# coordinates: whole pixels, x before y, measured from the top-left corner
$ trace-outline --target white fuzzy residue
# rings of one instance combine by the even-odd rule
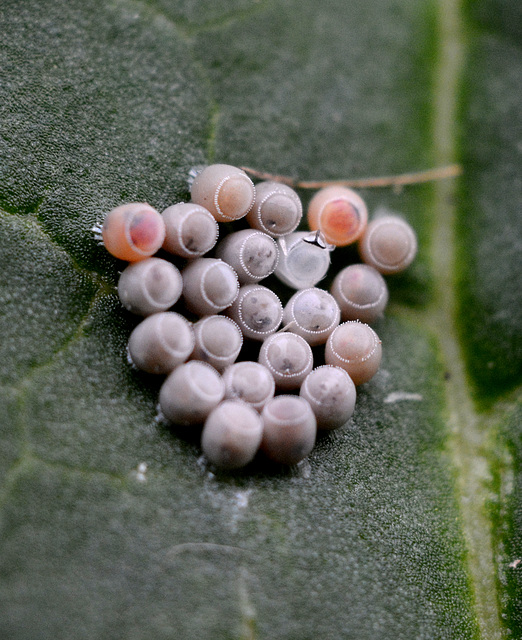
[[[394,403],[400,401],[422,401],[424,397],[420,394],[416,393],[403,392],[399,391],[397,392],[393,392],[387,395],[385,399],[384,398],[384,403]]]
[[[147,481],[146,472],[147,474],[148,467],[147,463],[143,462],[142,462],[140,463],[139,463],[136,469],[132,473],[137,481],[141,483],[145,483]]]
[[[207,494],[210,500],[212,507],[221,512],[225,524],[233,534],[237,531],[238,525],[249,505],[249,499],[253,489],[239,490],[235,490],[232,494],[228,491],[223,491],[210,480],[207,486]]]

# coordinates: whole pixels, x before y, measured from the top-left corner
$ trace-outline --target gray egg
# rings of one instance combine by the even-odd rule
[[[275,238],[283,236],[295,231],[301,220],[303,213],[301,202],[296,192],[288,186],[277,182],[268,181],[257,183],[254,204],[246,219],[251,227],[262,231]]]
[[[387,304],[389,295],[386,283],[382,275],[372,266],[365,264],[353,264],[342,269],[335,277],[331,287],[331,293],[338,303],[341,311],[341,317],[343,321],[354,320],[359,320],[366,323],[372,323],[382,316]]]
[[[288,330],[301,336],[312,346],[324,344],[330,334],[340,322],[340,309],[334,297],[326,291],[315,287],[299,290],[292,296],[285,307],[283,315],[283,326]]]
[[[219,373],[210,365],[203,362],[193,360],[179,366],[167,377],[160,390],[159,399],[159,408],[164,417],[172,423],[184,426],[202,424],[210,413],[224,398],[225,389],[223,381]]]
[[[229,399],[222,402],[207,416],[202,433],[201,442],[203,452],[212,463],[221,468],[228,469],[236,469],[244,466],[253,460],[259,448],[263,434],[263,422],[258,412],[245,402],[237,399],[233,400]]]
[[[237,273],[240,284],[249,284],[258,282],[272,274],[277,265],[279,253],[276,242],[267,234],[257,230],[245,229],[227,235],[218,245],[216,249],[216,256],[231,265]]]
[[[128,351],[131,362],[138,368],[147,372],[157,374],[166,374],[188,359],[194,348],[195,338],[191,323],[178,313],[172,312],[162,312],[150,316],[144,319],[131,333],[128,344]]]
[[[197,315],[202,316],[215,314],[221,312],[232,304],[238,295],[239,285],[237,275],[231,266],[221,260],[213,258],[198,258],[188,264],[182,271],[183,285],[183,298],[188,309]]]
[[[155,257],[151,257],[128,265],[121,274],[118,284],[118,295],[123,305],[131,312],[138,315],[147,316],[167,310],[175,304],[181,296],[183,285],[181,274],[173,264],[163,259]]]
[[[278,389],[285,390],[298,389],[313,367],[313,355],[310,345],[299,335],[289,332],[281,332],[272,335],[265,339],[259,352],[258,361],[269,369],[273,376]]]
[[[293,395],[280,395],[275,397],[266,404],[261,414],[264,426],[261,448],[271,460],[284,464],[295,464],[306,457],[311,451],[315,443],[317,429],[316,418],[307,400],[302,397]]]
[[[343,426],[353,414],[356,400],[356,388],[348,373],[342,368],[329,365],[324,365],[312,370],[305,379],[300,390],[300,396],[305,398],[309,403],[316,417],[318,429],[331,430]]]
[[[238,296],[226,312],[239,326],[245,338],[261,341],[273,333],[279,328],[283,314],[283,307],[277,295],[269,289],[261,285],[246,285],[240,288]]]

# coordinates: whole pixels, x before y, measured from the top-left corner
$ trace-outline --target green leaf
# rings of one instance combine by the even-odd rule
[[[469,51],[464,78],[472,78],[473,82],[463,81],[463,120],[461,154],[466,171],[459,194],[458,245],[459,273],[459,331],[479,402],[491,403],[504,391],[520,386],[522,379],[522,290],[519,283],[522,261],[520,245],[520,203],[522,199],[522,181],[520,174],[521,139],[520,96],[520,79],[522,71],[522,41],[513,37],[522,32],[522,15],[519,3],[494,2],[486,15],[496,15],[491,25],[481,16],[485,13],[475,10],[480,20],[471,22],[473,38]]]
[[[231,0],[112,0],[105,4],[90,0],[4,0],[0,20],[0,229],[2,240],[0,294],[0,441],[0,637],[10,639],[304,639],[308,638],[493,640],[522,634],[521,589],[517,559],[522,556],[520,408],[521,337],[520,236],[520,127],[521,13],[516,0],[461,4],[456,0],[287,1]],[[185,178],[192,165],[217,160],[307,179],[335,179],[420,171],[459,158],[465,171],[460,179],[427,185],[363,192],[372,213],[380,207],[403,214],[419,232],[419,256],[406,274],[389,279],[392,304],[376,327],[384,346],[383,366],[373,380],[359,388],[355,416],[342,429],[320,438],[309,459],[291,470],[256,464],[236,474],[212,473],[202,462],[196,436],[187,438],[155,422],[158,380],[130,369],[126,361],[126,340],[137,320],[123,310],[114,291],[121,265],[96,244],[91,228],[113,207],[126,201],[147,201],[159,209],[189,197]],[[356,257],[353,250],[335,250],[333,271]]]

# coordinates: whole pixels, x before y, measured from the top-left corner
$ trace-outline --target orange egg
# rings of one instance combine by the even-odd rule
[[[368,215],[366,205],[360,196],[352,190],[342,186],[331,186],[318,191],[310,202],[308,210],[308,223],[311,230],[321,230],[327,242],[336,246],[346,246],[356,241],[363,233],[367,225]]]
[[[105,247],[114,257],[131,262],[136,262],[151,256],[157,252],[162,245],[165,237],[165,224],[161,214],[146,203],[129,203],[115,208],[107,214],[102,227],[102,236]]]

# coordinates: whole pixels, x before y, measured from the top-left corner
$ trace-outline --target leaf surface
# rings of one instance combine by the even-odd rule
[[[11,639],[288,638],[495,639],[520,632],[520,582],[508,565],[521,550],[519,413],[512,413],[520,383],[520,225],[517,220],[520,204],[520,13],[514,0],[461,7],[456,0],[420,3],[413,0],[233,1],[32,1],[4,3],[0,23],[0,232],[2,239],[0,378],[2,393],[0,432],[0,636]],[[131,370],[126,362],[125,343],[137,321],[122,309],[114,288],[122,266],[96,244],[91,229],[110,208],[127,201],[147,201],[159,210],[188,197],[186,177],[191,166],[212,161],[251,166],[304,179],[335,179],[421,170],[460,158],[465,173],[459,181],[363,192],[372,213],[382,208],[403,214],[418,231],[420,251],[407,273],[389,280],[392,305],[375,328],[384,343],[383,367],[372,381],[359,389],[356,412],[344,429],[320,438],[309,459],[292,470],[256,465],[237,474],[214,474],[202,463],[196,437],[183,437],[155,421],[159,380]],[[332,272],[356,257],[351,249],[334,251]],[[515,490],[509,494],[507,481],[514,472]]]

